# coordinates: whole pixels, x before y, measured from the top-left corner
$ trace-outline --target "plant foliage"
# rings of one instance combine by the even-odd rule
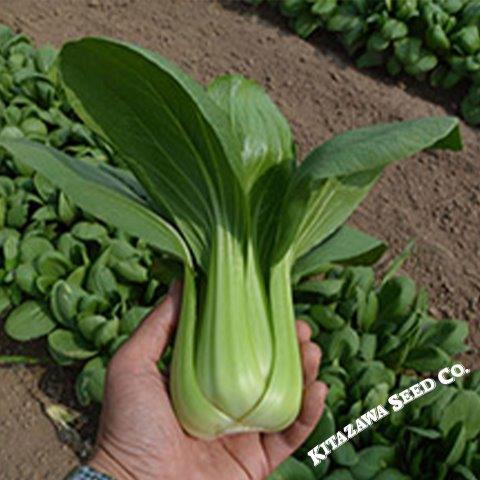
[[[357,1],[341,0],[266,0],[289,19],[293,28],[301,37],[306,38],[318,29],[324,29],[337,35],[349,54],[357,57],[357,67],[364,68],[383,66],[390,75],[395,76],[403,73],[421,80],[428,80],[431,86],[448,89],[460,84],[471,87],[461,102],[461,112],[466,121],[474,126],[480,124],[480,0],[361,0]],[[247,0],[256,6],[264,0]]]
[[[178,419],[189,433],[206,438],[243,431],[278,431],[290,425],[299,413],[302,393],[302,377],[291,292],[291,272],[295,262],[336,232],[373,187],[385,166],[428,148],[461,148],[457,119],[447,117],[419,119],[401,123],[370,126],[338,135],[312,151],[298,168],[295,164],[293,140],[286,120],[260,87],[241,76],[225,76],[204,88],[160,56],[138,47],[105,39],[89,38],[65,44],[59,56],[59,70],[68,100],[88,126],[111,142],[133,175],[126,179],[110,170],[71,157],[58,150],[24,139],[4,139],[0,143],[17,159],[49,179],[86,211],[163,251],[176,257],[184,266],[183,302],[171,365],[170,390]],[[49,334],[49,348],[62,357],[67,350],[72,358],[85,359],[95,355],[76,333],[64,328]],[[77,320],[98,349],[111,341],[118,329],[118,321],[111,321],[99,329],[95,320],[84,318],[89,312]],[[110,254],[101,255],[86,282],[111,298],[117,293],[113,277],[104,270]],[[70,262],[56,255],[45,262],[53,267],[48,276],[63,277]],[[61,294],[72,295],[74,303],[80,292],[59,287]]]
[[[47,152],[57,168],[74,170],[77,180],[63,184],[67,195],[30,167],[29,163],[0,150],[0,309],[6,316],[5,329],[11,337],[22,341],[45,336],[52,359],[61,365],[82,364],[84,368],[77,379],[77,396],[82,405],[102,399],[105,368],[111,355],[131,334],[174,277],[183,271],[179,261],[200,267],[196,277],[202,278],[201,236],[192,231],[188,250],[163,218],[171,223],[173,217],[162,203],[154,208],[146,191],[123,167],[126,162],[95,131],[103,134],[96,124],[81,122],[71,109],[76,99],[64,96],[54,62],[56,54],[50,47],[34,50],[26,37],[0,29],[0,135],[5,144],[12,145],[11,139],[28,138],[63,151],[68,157],[50,149],[39,152],[43,167],[48,170]],[[455,387],[445,387],[441,401],[414,403],[392,423],[389,419],[357,437],[352,447],[333,456],[322,468],[312,469],[305,452],[351,419],[351,415],[415,380],[404,373],[407,367],[423,374],[450,362],[450,356],[464,350],[465,324],[454,320],[435,322],[428,314],[425,294],[408,279],[394,275],[404,256],[394,263],[382,282],[373,282],[373,270],[364,266],[374,263],[386,249],[384,243],[344,225],[332,231],[320,244],[307,249],[308,239],[301,240],[293,270],[295,312],[311,324],[315,341],[323,345],[325,357],[320,376],[330,387],[327,412],[306,444],[274,473],[271,478],[365,478],[367,471],[383,478],[416,478],[417,472],[432,474],[424,478],[472,478],[479,473],[478,425],[473,421],[466,432],[456,425],[465,421],[465,412],[474,411],[480,395],[477,373]],[[209,95],[239,126],[239,173],[258,205],[262,203],[262,193],[270,186],[265,172],[277,168],[274,181],[283,181],[282,160],[294,158],[288,125],[259,87],[239,77],[227,77],[216,80],[209,89]],[[328,150],[328,143],[312,154],[308,171],[322,182],[326,175],[346,172],[328,172],[321,159]],[[241,106],[260,104],[272,121],[264,124],[252,109],[246,117]],[[272,251],[271,237],[258,233],[258,243],[265,252]],[[82,187],[88,187],[103,208],[97,211],[98,202],[80,199]],[[2,363],[32,361],[29,357],[2,357]],[[139,222],[117,213],[133,207]],[[260,209],[255,211],[267,229],[270,218]],[[57,183],[68,181],[60,170],[51,172]],[[447,420],[444,411],[449,405],[460,413]],[[285,192],[281,191],[269,201],[278,206]],[[387,155],[371,159],[380,168]],[[108,212],[107,224],[98,220],[105,208]],[[161,367],[170,363],[171,349],[162,360]],[[447,465],[441,465],[446,447],[450,453]],[[254,189],[254,177],[260,176],[262,188]],[[412,145],[401,145],[404,155],[410,154]],[[307,280],[310,274],[321,274],[318,280]],[[83,212],[81,203],[96,216]],[[23,142],[21,148],[39,148]],[[344,137],[347,145],[356,135]],[[124,202],[116,210],[114,202]]]

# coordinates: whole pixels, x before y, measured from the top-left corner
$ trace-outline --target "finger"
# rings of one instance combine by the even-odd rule
[[[321,358],[321,351],[320,347],[316,344],[312,342],[307,342],[300,345],[300,350],[303,368],[304,376],[304,381],[306,387],[310,385],[317,379]]]
[[[268,464],[264,460],[263,454],[259,462],[259,452],[262,452],[261,436],[255,433],[239,433],[241,434],[229,435],[220,438],[219,441],[231,456],[242,466],[244,470],[250,474],[248,478],[257,479],[265,479],[271,473]]]
[[[132,336],[121,348],[117,354],[118,356],[127,357],[126,363],[131,362],[137,363],[146,361],[152,364],[156,364],[169,342],[178,321],[180,311],[182,286],[180,282],[176,281],[171,286],[164,300],[157,306],[153,310],[143,321]]]
[[[301,343],[309,341],[312,333],[311,329],[307,322],[306,322],[302,320],[297,320],[296,323],[296,331],[299,342]]]
[[[328,391],[327,386],[322,382],[316,382],[305,388],[304,399],[302,409],[299,416],[293,425],[282,432],[264,435],[264,447],[271,467],[274,468],[295,451],[308,437],[320,419],[324,411],[325,401]]]

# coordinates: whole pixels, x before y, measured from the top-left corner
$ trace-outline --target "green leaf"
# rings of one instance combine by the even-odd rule
[[[48,343],[50,350],[60,355],[69,359],[82,360],[90,358],[96,355],[97,351],[92,345],[87,343],[81,336],[71,331],[62,329],[58,329],[48,335]]]
[[[107,299],[101,295],[93,293],[88,295],[84,297],[80,300],[78,310],[83,314],[92,314],[96,312],[103,312],[107,310],[110,305]]]
[[[307,173],[313,177],[315,181],[335,177],[350,175],[370,170],[374,170],[408,157],[424,149],[441,148],[460,150],[462,146],[459,134],[459,121],[454,117],[429,117],[420,119],[388,124],[379,124],[354,130],[335,136],[311,152],[302,165],[302,177]]]
[[[94,333],[94,343],[96,348],[100,349],[106,346],[116,338],[118,334],[119,330],[119,321],[116,317],[100,325]]]
[[[354,356],[358,352],[360,345],[358,334],[354,329],[347,325],[342,328],[320,338],[325,354],[326,359],[333,360],[340,357],[348,358]]]
[[[406,24],[393,18],[389,18],[384,24],[381,31],[382,35],[389,40],[396,40],[400,38],[405,37],[408,33],[408,28]]]
[[[465,438],[468,440],[476,438],[480,435],[480,395],[475,392],[467,390],[459,390],[456,394],[452,401],[448,405],[444,412],[441,420],[438,426],[444,435],[448,435],[451,429],[458,423],[464,425],[465,431]]]
[[[398,271],[410,255],[414,246],[414,241],[410,240],[400,254],[392,260],[390,264],[383,277],[382,285],[386,283],[396,275]]]
[[[465,384],[465,388],[471,389],[472,390],[477,391],[478,394],[480,394],[480,370],[476,370],[476,371],[470,373],[466,379]],[[1,290],[0,292],[0,298],[1,296]],[[1,307],[0,310],[1,312]]]
[[[131,259],[114,262],[112,265],[112,270],[119,275],[120,279],[122,279],[128,282],[139,283],[145,283],[148,279],[148,272],[147,268],[142,265],[139,260],[133,258]]]
[[[35,53],[35,60],[39,70],[44,73],[48,73],[53,66],[57,57],[58,53],[57,49],[50,45],[47,44],[40,47]]]
[[[17,232],[13,230],[9,230],[5,239],[3,243],[3,251],[4,267],[6,271],[10,271],[14,269],[18,262],[18,238],[19,236]]]
[[[370,51],[376,52],[380,52],[387,49],[390,43],[388,38],[384,37],[380,32],[373,32],[369,38],[367,42],[367,52],[370,53]],[[366,65],[358,67],[361,68],[365,68]]]
[[[298,285],[294,290],[298,292],[314,293],[320,295],[322,298],[331,300],[339,295],[344,284],[344,279],[325,279],[321,280],[309,280]]]
[[[323,24],[322,20],[317,16],[308,11],[300,13],[297,17],[293,19],[293,28],[296,33],[302,38],[306,38],[312,34],[315,30]]]
[[[73,263],[77,265],[82,264],[89,263],[88,253],[85,244],[78,240],[74,238],[70,232],[66,232],[60,236],[57,242],[58,251],[64,255]]]
[[[34,168],[46,175],[68,194],[78,205],[107,222],[131,234],[142,238],[153,246],[169,253],[189,264],[190,257],[184,243],[172,227],[149,209],[144,206],[143,202],[128,186],[106,172],[77,159],[73,159],[56,150],[29,142],[8,142],[2,141],[0,143],[14,155],[19,157]],[[118,215],[118,211],[122,211],[122,215]]]
[[[303,255],[333,232],[345,221],[374,185],[382,169],[387,165],[408,157],[424,149],[433,148],[446,148],[456,150],[462,147],[458,126],[458,119],[451,117],[433,117],[397,123],[383,124],[357,129],[334,137],[312,151],[297,170],[284,199],[281,230],[282,234],[277,246],[279,259],[287,247],[294,241],[296,258]],[[305,210],[305,215],[298,214]]]
[[[281,464],[267,477],[267,480],[315,480],[315,477],[311,469],[301,462],[292,457],[289,457]]]
[[[360,355],[366,360],[373,360],[375,356],[375,353],[377,349],[377,336],[373,334],[364,333],[360,338]]]
[[[239,142],[231,130],[227,116],[208,95],[205,89],[160,56],[135,46],[104,39],[89,38],[65,44],[60,55],[60,70],[71,102],[76,111],[90,127],[110,140],[157,206],[166,209],[182,232],[200,265],[205,268],[209,257],[214,225],[220,224],[234,236],[241,235],[242,226],[237,222],[245,216],[240,212],[242,191],[238,180],[244,174]]]
[[[6,288],[0,286],[0,317],[11,305],[11,301]]]
[[[307,158],[297,171],[284,198],[284,213],[280,220],[276,257],[280,259],[285,250],[293,245],[295,259],[304,255],[330,235],[346,220],[368,193],[379,176],[379,170],[373,170],[351,175],[323,180],[317,183],[313,175],[308,172]]]
[[[0,355],[0,366],[9,365],[34,365],[42,363],[42,359],[34,357],[21,355]]]
[[[35,264],[38,270],[39,274],[50,277],[54,278],[58,278],[64,276],[73,266],[67,257],[66,257],[61,253],[57,251],[49,251],[42,254],[36,259]]]
[[[480,105],[479,98],[480,86],[473,85],[468,94],[464,98],[461,103],[461,109],[462,115],[465,119],[470,125],[476,125],[480,124]]]
[[[41,304],[35,301],[29,300],[17,307],[10,313],[5,322],[5,332],[12,338],[18,341],[27,341],[42,337],[52,331],[57,325]]]
[[[456,465],[453,469],[454,472],[459,474],[463,479],[468,480],[478,480],[478,478],[470,469],[463,465]]]
[[[16,268],[15,273],[15,281],[22,291],[30,295],[34,295],[37,293],[36,282],[38,275],[36,270],[33,265],[28,263],[29,264],[21,264]]]
[[[300,13],[301,13],[304,8],[306,3],[305,0],[281,0],[279,3],[280,10],[282,14],[288,17],[294,17]]]
[[[42,275],[36,278],[36,286],[39,291],[44,294],[47,294],[50,290],[53,285],[57,280],[58,277],[54,276],[44,275]]]
[[[419,340],[419,344],[427,346],[437,346],[450,355],[455,355],[464,352],[466,348],[465,342],[469,332],[468,322],[452,319],[446,319],[438,321],[423,332]]]
[[[449,50],[451,46],[448,36],[440,25],[437,24],[432,26],[427,29],[426,34],[426,41],[427,45],[435,51]]]
[[[111,269],[110,269],[97,260],[90,270],[87,278],[86,287],[88,291],[109,299],[113,299],[119,292],[119,288],[115,277]]]
[[[6,202],[6,198],[2,196],[0,196],[0,228],[5,228],[7,209]]]
[[[80,316],[77,322],[78,329],[83,336],[88,340],[93,342],[96,332],[99,328],[101,326],[107,322],[107,320],[104,316],[100,315],[87,315],[89,314]]]
[[[455,395],[456,393],[455,389],[443,385],[439,385],[430,393],[421,397],[415,401],[415,405],[419,407],[429,407],[427,411],[431,419],[438,425],[447,410],[448,405]]]
[[[311,8],[311,12],[317,15],[322,16],[327,16],[333,13],[337,5],[337,0],[315,0],[315,1]]]
[[[349,470],[345,469],[335,469],[335,471],[328,475],[324,480],[355,480],[355,479],[352,475]]]
[[[458,423],[449,431],[446,441],[447,446],[448,450],[448,454],[445,460],[445,464],[450,466],[454,465],[459,461],[462,456],[466,446],[467,437],[466,434],[466,429],[465,425]]]
[[[341,316],[337,314],[331,309],[321,304],[317,304],[311,308],[311,314],[315,321],[323,328],[328,331],[337,330],[341,328],[345,325],[345,320]]]
[[[414,369],[423,373],[436,371],[448,365],[451,361],[451,357],[446,352],[439,348],[434,346],[428,346],[424,347],[416,348],[409,353],[404,364],[405,367]]]
[[[53,251],[54,247],[48,239],[41,236],[29,236],[21,240],[20,247],[20,261],[26,263],[31,262],[41,255],[47,252]]]
[[[393,462],[395,458],[395,449],[393,446],[389,447],[385,446],[372,446],[362,450],[358,453],[359,457],[359,460],[357,464],[351,468],[351,472],[356,480],[370,480]]]
[[[412,279],[408,277],[396,277],[383,284],[378,295],[379,305],[379,315],[381,320],[384,321],[394,322],[399,319],[408,315],[413,307],[416,296],[416,286]]]
[[[356,375],[355,385],[363,389],[364,392],[368,392],[376,386],[382,383],[386,383],[391,389],[394,385],[395,381],[395,374],[380,361],[376,360],[368,363],[366,368],[363,369],[361,373]]]
[[[346,263],[350,265],[370,265],[376,262],[383,254],[387,248],[385,243],[354,228],[347,226],[342,226],[333,234],[319,245],[315,247],[309,252],[296,261],[293,270],[293,276],[294,282],[302,277],[314,274],[322,266],[329,263]]]
[[[58,220],[57,215],[55,209],[53,205],[46,205],[36,210],[32,217],[32,219],[38,222],[45,222],[56,221]]]
[[[406,65],[404,68],[406,73],[415,76],[419,76],[434,69],[438,63],[438,59],[436,56],[425,51],[421,56],[414,64]]]
[[[378,301],[378,297],[375,291],[370,291],[363,300],[363,292],[365,291],[359,289],[357,292],[357,301],[358,307],[357,316],[357,320],[359,328],[366,332],[370,331],[374,325],[377,320],[378,311],[379,305]]]
[[[96,241],[101,243],[108,237],[108,233],[107,229],[103,226],[97,223],[87,222],[83,221],[75,224],[71,230],[71,234],[75,237],[80,240],[87,241]]]
[[[412,426],[408,426],[407,429],[408,430],[421,437],[428,438],[428,439],[433,440],[437,439],[441,437],[441,433],[438,431],[434,429],[428,429]]]
[[[413,64],[419,60],[420,56],[422,42],[420,38],[411,37],[413,38],[405,38],[395,41],[394,46],[395,54],[397,58],[401,63],[405,65],[409,65]]]
[[[286,162],[291,164],[294,158],[293,138],[288,122],[261,86],[251,80],[239,75],[229,75],[216,78],[208,87],[208,93],[215,102],[228,116],[232,129],[237,136],[242,147],[242,160],[244,176],[242,182],[248,191],[255,181],[261,177],[267,170],[276,165]]]
[[[133,306],[123,315],[120,321],[120,333],[123,334],[131,335],[135,330],[141,322],[148,314],[152,310],[151,307]]]
[[[351,467],[358,463],[359,459],[354,447],[353,447],[352,443],[348,442],[343,445],[337,449],[332,452],[332,459],[339,465],[347,467]]]
[[[479,30],[477,25],[470,25],[464,27],[453,35],[452,36],[452,41],[457,44],[459,48],[463,50],[467,54],[472,54],[477,52],[480,48],[480,37]]]
[[[374,477],[374,480],[411,480],[411,477],[403,473],[396,469],[392,468],[389,468],[384,470]]]
[[[52,183],[46,176],[38,172],[34,175],[33,179],[35,187],[38,192],[40,196],[45,202],[49,202],[55,200],[56,188]],[[29,166],[30,168],[34,168],[30,165]],[[18,158],[22,158],[19,155]],[[29,164],[26,162],[27,166]]]
[[[82,290],[62,280],[55,283],[50,294],[50,308],[56,320],[64,326],[71,327],[73,323],[73,319],[77,313],[78,304],[80,300],[85,294]]]
[[[104,360],[100,357],[95,357],[95,358],[86,363],[82,371],[77,377],[75,387],[76,391],[76,395],[81,405],[86,406],[90,404],[93,401],[101,403],[103,399],[103,395],[106,372],[106,365]]]

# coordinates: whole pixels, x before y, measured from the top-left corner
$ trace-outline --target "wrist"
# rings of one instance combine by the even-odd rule
[[[88,463],[88,465],[99,472],[109,476],[114,480],[136,480],[136,477],[126,468],[112,455],[104,449],[100,447],[98,448],[93,457]]]

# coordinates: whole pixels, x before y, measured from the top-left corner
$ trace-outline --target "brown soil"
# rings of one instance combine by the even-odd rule
[[[355,69],[339,48],[322,34],[309,43],[299,39],[264,8],[254,9],[239,1],[179,0],[17,0],[0,0],[0,21],[31,36],[39,45],[48,42],[58,46],[68,39],[85,35],[104,35],[121,38],[155,50],[174,61],[201,82],[207,82],[217,75],[228,72],[239,72],[255,79],[265,86],[291,122],[301,155],[333,134],[370,123],[452,113],[451,101],[442,94],[411,83],[393,82]],[[352,219],[353,224],[387,241],[397,253],[412,236],[417,242],[417,250],[405,267],[405,271],[430,290],[434,313],[442,316],[454,316],[469,320],[471,327],[470,345],[478,352],[466,356],[465,361],[478,368],[480,336],[477,313],[480,301],[480,131],[462,125],[465,147],[462,153],[426,153],[389,169],[371,195]],[[75,455],[59,441],[55,429],[41,412],[44,404],[71,399],[70,375],[40,367],[0,369],[0,477],[5,480],[38,479],[58,479],[76,462]],[[0,349],[16,348],[1,336]]]

